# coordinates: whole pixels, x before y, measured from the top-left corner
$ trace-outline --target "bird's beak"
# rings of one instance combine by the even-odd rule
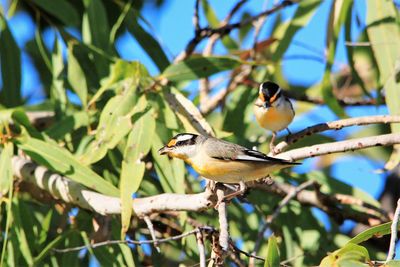
[[[271,107],[271,105],[269,101],[265,101],[264,103],[263,101],[263,106],[265,109],[269,109],[267,108]]]
[[[169,152],[170,150],[171,149],[166,146],[164,146],[158,150],[158,153],[161,155],[163,155]]]

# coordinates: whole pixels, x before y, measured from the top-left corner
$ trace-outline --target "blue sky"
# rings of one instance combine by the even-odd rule
[[[182,51],[194,34],[192,20],[194,0],[188,0],[184,1],[172,0],[159,11],[155,12],[152,6],[145,6],[143,14],[144,18],[151,24],[150,31],[154,31],[171,60]],[[349,154],[333,166],[332,175],[338,179],[367,191],[377,198],[382,189],[386,175],[374,173],[375,169],[383,167],[384,162],[370,162],[360,157]],[[295,43],[302,42],[314,47],[323,57],[326,34],[326,24],[332,0],[323,2],[308,26],[300,30],[296,35],[293,43],[284,56],[303,55],[316,55]],[[325,67],[324,63],[302,59],[293,59],[283,61],[284,76],[292,83],[309,86],[321,80]],[[116,47],[122,58],[129,60],[139,60],[147,67],[152,74],[157,74],[157,69],[147,55],[132,37],[126,33],[117,40]],[[24,52],[22,56],[23,76],[23,95],[29,98],[31,103],[36,103],[41,101],[40,81],[29,57]],[[35,31],[35,24],[24,12],[19,12],[8,21],[20,48],[24,46],[27,40],[32,39]],[[290,128],[295,131],[310,125],[338,118],[328,109],[323,107],[319,107],[304,116],[297,116]],[[357,116],[377,114],[386,114],[387,110],[383,107],[350,108],[346,110],[350,116]],[[223,19],[235,1],[211,0],[210,4],[215,10],[219,18]],[[344,42],[344,35],[342,30],[339,40],[334,69],[338,70],[341,65],[347,63]],[[244,10],[256,13],[263,9],[264,1],[253,1],[245,5]],[[365,16],[366,9],[364,1],[355,1],[356,7],[355,11],[360,17],[362,21]],[[316,158],[305,161],[299,172],[307,172],[315,168]],[[54,33],[49,30],[43,35],[47,46],[52,46]],[[283,10],[283,18],[289,19],[295,11],[295,5]],[[358,129],[353,127],[340,132],[339,137],[344,138]],[[265,38],[271,25],[267,20],[259,39]],[[353,39],[357,38],[363,24],[353,34]],[[216,53],[225,53],[221,46],[217,46]],[[0,0],[1,6],[6,7],[6,0]],[[201,16],[201,25],[206,26],[205,20]],[[236,15],[233,20],[238,19],[240,15]],[[252,42],[247,42],[250,48]],[[322,219],[322,215],[317,215]],[[277,1],[268,1],[272,3]]]

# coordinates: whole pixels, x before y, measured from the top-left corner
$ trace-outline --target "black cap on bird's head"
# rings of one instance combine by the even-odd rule
[[[271,106],[271,104],[275,102],[281,95],[281,89],[278,84],[268,81],[267,82],[261,83],[259,89],[259,97],[263,102],[266,108]]]

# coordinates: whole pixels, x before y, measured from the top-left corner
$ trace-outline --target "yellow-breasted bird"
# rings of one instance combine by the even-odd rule
[[[258,97],[255,103],[254,110],[255,115],[256,119],[260,126],[268,130],[272,130],[272,137],[270,145],[270,149],[273,154],[274,152],[274,141],[276,137],[277,132],[286,128],[290,135],[290,132],[288,126],[292,121],[295,115],[295,112],[293,108],[292,104],[288,98],[284,96],[283,91],[280,86],[272,82],[268,81],[260,84]]]
[[[239,145],[215,138],[211,137],[187,133],[183,133],[175,136],[163,147],[158,151],[161,155],[166,154],[172,157],[180,158],[193,167],[195,171],[204,177],[218,182],[227,183],[239,183],[241,189],[228,197],[232,197],[244,192],[246,188],[245,182],[254,180],[268,176],[273,171],[300,164],[282,159],[270,157],[263,153],[255,150],[249,149]]]

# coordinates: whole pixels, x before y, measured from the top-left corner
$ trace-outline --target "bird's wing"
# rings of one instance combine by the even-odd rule
[[[296,163],[282,159],[270,157],[263,153],[255,150],[248,149],[242,146],[214,138],[210,138],[207,140],[208,144],[206,145],[207,149],[207,154],[211,157],[216,159],[232,161],[245,161],[260,162],[276,164],[281,164],[296,165],[301,163]]]

